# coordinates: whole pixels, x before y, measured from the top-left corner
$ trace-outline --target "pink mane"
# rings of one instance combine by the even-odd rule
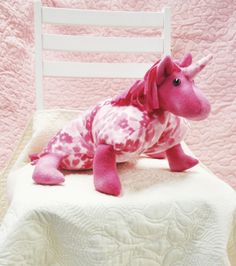
[[[151,112],[159,108],[157,85],[157,83],[158,63],[161,61],[159,59],[147,72],[145,75],[143,80],[138,80],[127,90],[123,92],[112,100],[112,104],[118,106],[123,106],[132,105],[139,108],[142,111],[146,109],[147,111]]]
[[[144,81],[142,80],[138,80],[127,90],[123,92],[112,100],[112,104],[119,106],[123,106],[132,105],[137,107],[142,110],[144,109]]]

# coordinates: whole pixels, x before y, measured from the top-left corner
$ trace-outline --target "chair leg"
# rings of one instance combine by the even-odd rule
[[[64,176],[58,169],[62,156],[55,154],[47,154],[40,158],[35,166],[35,168],[33,174],[33,179],[37,184],[50,185],[56,185],[61,183],[65,181]]]
[[[104,144],[101,144],[97,146],[93,163],[94,184],[97,191],[107,194],[117,196],[119,195],[121,190],[121,186],[119,177],[117,173],[116,162],[116,157],[115,152],[112,146]]]

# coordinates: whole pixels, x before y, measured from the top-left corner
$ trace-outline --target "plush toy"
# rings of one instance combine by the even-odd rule
[[[94,182],[96,190],[111,195],[119,195],[121,190],[121,183],[117,172],[116,163],[127,161],[142,154],[155,158],[167,157],[171,171],[184,171],[196,165],[198,160],[185,154],[180,143],[184,137],[188,128],[185,118],[193,120],[201,120],[206,118],[210,111],[210,104],[201,91],[195,86],[194,79],[195,75],[203,69],[212,56],[210,55],[197,62],[196,64],[192,64],[192,56],[188,53],[181,62],[172,60],[170,56],[166,56],[154,64],[146,73],[143,80],[139,80],[129,89],[118,96],[107,100],[91,108],[76,119],[70,122],[53,137],[48,144],[40,153],[30,155],[30,159],[35,166],[33,174],[33,179],[36,183],[54,185],[64,182],[64,176],[58,169],[76,170],[93,168]]]

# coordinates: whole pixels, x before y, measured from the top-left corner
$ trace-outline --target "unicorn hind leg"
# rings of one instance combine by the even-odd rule
[[[37,184],[50,185],[56,185],[61,183],[65,181],[64,176],[58,169],[60,163],[63,157],[64,156],[56,154],[52,153],[49,153],[51,154],[47,154],[40,158],[39,159],[36,164],[35,167],[32,178]]]

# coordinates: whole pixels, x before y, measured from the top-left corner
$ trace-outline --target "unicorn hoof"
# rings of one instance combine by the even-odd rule
[[[120,195],[121,191],[121,186],[120,182],[106,182],[105,178],[104,180],[103,178],[102,183],[100,179],[99,182],[96,182],[95,180],[95,189],[99,192],[104,193],[109,195],[118,196]]]
[[[177,162],[174,164],[170,164],[170,167],[171,171],[176,172],[181,172],[191,168],[198,164],[200,162],[197,159],[193,158],[190,156],[186,156],[184,160],[183,161],[179,161],[177,164]]]
[[[61,172],[56,169],[49,169],[45,170],[43,169],[39,169],[35,168],[35,170],[33,174],[33,181],[34,179],[35,183],[45,185],[57,185],[62,183],[65,181],[64,176]]]
[[[198,164],[198,160],[190,156],[185,154],[180,144],[177,144],[177,145],[173,147],[166,151],[167,156],[170,169],[174,172],[181,172],[193,167],[194,166],[197,164]]]

